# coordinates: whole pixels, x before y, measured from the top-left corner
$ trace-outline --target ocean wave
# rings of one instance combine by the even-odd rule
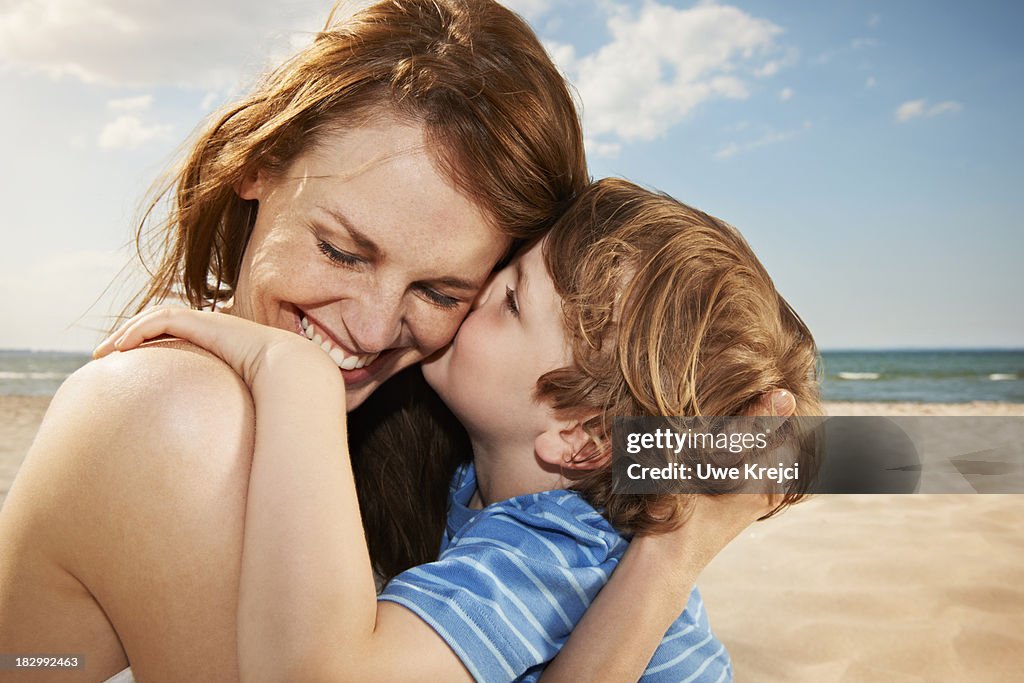
[[[22,372],[0,371],[0,380],[22,380],[26,379],[37,380],[51,380],[58,379],[62,380],[67,378],[70,374],[61,372]]]
[[[838,378],[845,380],[876,380],[880,378],[880,373],[870,372],[838,372]]]
[[[993,373],[988,375],[988,379],[992,381],[999,381],[1014,380],[1019,379],[1017,375],[1013,373]]]

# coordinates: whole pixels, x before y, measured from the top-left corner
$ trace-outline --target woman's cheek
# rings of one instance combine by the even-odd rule
[[[469,312],[461,308],[457,314],[449,312],[445,315],[432,322],[426,333],[422,335],[416,334],[424,350],[424,356],[429,356],[451,342],[459,334],[465,318],[465,313]]]

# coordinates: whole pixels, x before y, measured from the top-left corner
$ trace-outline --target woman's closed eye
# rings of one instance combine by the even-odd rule
[[[443,294],[432,288],[422,285],[419,289],[425,299],[430,303],[444,310],[450,310],[458,307],[462,300]]]
[[[519,308],[516,296],[516,291],[506,284],[505,306],[514,318],[519,318]]]
[[[323,240],[318,240],[318,249],[330,260],[336,264],[349,267],[356,267],[364,263],[364,260],[359,257],[344,251],[338,249],[329,243]]]

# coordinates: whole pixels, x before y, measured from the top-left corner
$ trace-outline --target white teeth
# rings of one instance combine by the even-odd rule
[[[356,367],[364,367],[372,363],[379,357],[379,353],[375,353],[360,357],[360,364]]]
[[[358,356],[347,356],[343,350],[334,346],[330,340],[316,331],[314,325],[310,323],[308,317],[303,316],[300,321],[304,335],[328,354],[334,363],[344,370],[363,368],[372,363],[379,357],[380,353],[375,353]]]

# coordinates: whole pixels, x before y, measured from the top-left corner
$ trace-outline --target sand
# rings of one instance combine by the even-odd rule
[[[0,396],[0,505],[4,500],[16,473],[30,446],[51,398],[50,396]]]
[[[971,495],[837,496],[820,496],[747,530],[712,562],[699,582],[714,629],[733,656],[737,682],[746,683],[965,681],[1020,681],[1024,664],[1024,572],[1024,495]],[[46,397],[4,397],[0,397],[0,502],[6,494],[50,400]],[[831,415],[1024,415],[1022,404],[977,403],[948,405],[900,403],[833,403],[828,406]]]
[[[699,581],[713,628],[733,656],[737,682],[799,682],[1020,681],[1024,667],[1024,539],[1024,495],[933,495],[821,495],[747,530],[712,562]],[[1024,405],[988,403],[957,404],[865,403],[829,404],[830,415],[1024,415]]]

